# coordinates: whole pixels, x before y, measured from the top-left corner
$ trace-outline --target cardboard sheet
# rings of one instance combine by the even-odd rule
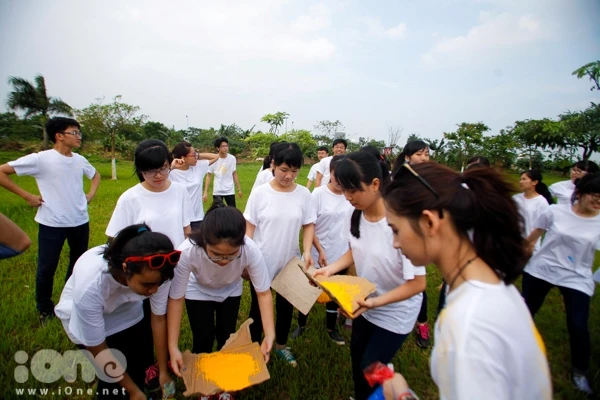
[[[376,290],[376,285],[364,278],[346,275],[336,275],[329,277],[325,277],[319,276],[315,279],[312,275],[315,268],[311,267],[307,270],[301,267],[301,270],[308,279],[318,285],[322,290],[328,294],[330,298],[334,301],[352,318],[353,314],[359,307],[357,300],[364,300],[365,298]],[[323,283],[332,283],[353,285],[357,292],[351,297],[351,306],[349,307],[330,290],[323,286]]]
[[[185,396],[190,396],[196,394],[211,395],[225,391],[234,391],[243,389],[270,379],[269,373],[258,343],[252,343],[249,328],[253,319],[249,319],[242,324],[237,332],[231,335],[221,351],[208,354],[193,354],[188,350],[183,353],[183,360],[186,370],[181,372],[186,387]],[[247,368],[249,364],[253,368]]]
[[[310,284],[302,271],[305,267],[305,262],[294,256],[280,272],[271,283],[271,287],[288,301],[301,312],[306,315],[310,310],[322,292],[321,289]]]

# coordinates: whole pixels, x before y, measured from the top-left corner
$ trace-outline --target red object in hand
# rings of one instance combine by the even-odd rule
[[[394,371],[387,366],[380,362],[375,362],[363,370],[365,378],[370,386],[373,387],[376,385],[382,385],[386,381],[394,377]]]

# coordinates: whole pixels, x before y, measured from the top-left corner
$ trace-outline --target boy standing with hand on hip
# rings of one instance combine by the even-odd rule
[[[220,200],[230,206],[236,207],[234,182],[238,189],[238,196],[242,199],[242,191],[238,176],[236,169],[236,158],[232,155],[228,153],[228,139],[225,137],[220,137],[215,140],[214,144],[219,156],[216,162],[209,166],[206,176],[204,188],[203,201],[207,201],[208,195],[208,190],[210,183],[211,177],[214,173],[215,178],[213,190],[213,201]]]

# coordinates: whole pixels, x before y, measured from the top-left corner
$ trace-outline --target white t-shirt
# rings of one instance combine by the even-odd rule
[[[235,194],[234,185],[233,174],[236,170],[236,158],[230,154],[226,154],[228,155],[224,158],[219,157],[216,162],[209,166],[208,172],[214,175],[213,195],[220,195],[222,196]]]
[[[525,272],[555,285],[570,288],[592,296],[594,292],[594,283],[592,277],[592,269],[596,250],[600,250],[600,215],[592,218],[584,218],[573,213],[571,205],[552,205],[545,212],[541,214],[532,227],[547,230],[540,249],[531,258],[525,268]]]
[[[346,226],[346,219],[348,215],[353,209],[352,205],[348,202],[343,194],[334,194],[326,185],[315,188],[312,193],[312,197],[317,217],[315,224],[315,234],[324,250],[329,264],[334,262],[347,252],[349,245],[347,240],[341,240],[343,231]],[[315,263],[315,267],[319,268],[318,261],[318,252],[314,245],[312,248],[312,256]]]
[[[102,343],[107,337],[122,331],[138,323],[143,317],[142,301],[148,297],[137,294],[128,287],[117,282],[109,272],[107,262],[102,256],[105,246],[97,246],[85,252],[76,262],[73,273],[65,285],[58,304],[55,308],[55,313],[61,320],[64,328],[70,339],[76,344],[82,344],[86,346],[96,346]],[[161,285],[156,293],[149,297],[152,313],[156,315],[165,315],[167,311],[167,304],[170,285],[170,280]]]
[[[264,169],[266,170],[263,170],[258,173],[252,188],[253,191],[256,187],[260,186],[265,183],[269,182],[273,179],[274,179],[273,171],[269,169]]]
[[[306,187],[296,184],[296,188],[291,192],[280,192],[273,189],[270,183],[259,186],[250,194],[244,214],[246,220],[255,226],[253,239],[262,252],[269,272],[269,277],[271,281],[287,263],[294,257],[301,257],[299,245],[299,234],[303,225],[314,223],[316,219],[316,215],[311,198],[311,193]]]
[[[169,179],[172,181],[180,183],[187,189],[190,196],[192,211],[191,221],[201,221],[204,217],[204,211],[202,198],[203,194],[203,188],[204,178],[208,170],[209,164],[209,160],[198,160],[196,166],[191,166],[186,170],[174,169],[170,172]]]
[[[318,163],[317,172],[320,172],[323,176],[321,182],[321,186],[328,184],[330,180],[330,164],[333,157],[334,156],[329,156],[324,158]]]
[[[545,211],[550,206],[542,194],[530,199],[525,198],[524,193],[520,193],[513,196],[513,199],[517,205],[520,213],[524,220],[524,228],[523,237],[527,237],[533,229],[533,225],[539,215]],[[535,251],[539,250],[541,239],[539,239],[536,244],[534,250]]]
[[[360,232],[359,240],[350,233],[350,222],[352,211],[347,216],[342,238],[349,242],[357,272],[357,276],[366,278],[376,285],[376,291],[372,296],[379,296],[392,290],[417,276],[426,274],[425,267],[414,266],[399,250],[393,248],[393,233],[385,218],[375,222],[368,222],[362,212],[359,226]],[[362,314],[367,320],[377,326],[397,334],[409,334],[413,329],[419,313],[423,295],[420,293],[408,299],[371,309]]]
[[[83,175],[92,180],[97,170],[88,162],[86,158],[74,152],[71,157],[64,156],[56,150],[52,149],[30,154],[8,163],[15,171],[18,176],[31,176],[35,178],[43,203],[38,209],[34,220],[41,224],[52,227],[74,227],[82,225],[89,221],[87,202],[83,186]]]
[[[145,223],[155,232],[163,233],[171,240],[175,248],[185,240],[183,228],[190,225],[192,216],[191,203],[188,191],[180,184],[176,182],[171,182],[170,187],[162,192],[153,192],[144,188],[141,183],[134,186],[123,193],[118,200],[114,211],[105,233],[108,237],[115,237],[119,231],[131,225]]]
[[[564,204],[571,205],[571,198],[573,193],[575,189],[575,184],[570,180],[566,180],[568,181],[563,181],[555,183],[549,186],[549,190],[553,196],[557,199],[557,204]]]
[[[313,181],[315,181],[317,176],[317,170],[319,166],[319,162],[316,163],[311,166],[311,167],[307,176],[308,180]]]
[[[256,291],[260,293],[269,290],[271,282],[265,262],[259,248],[250,238],[246,237],[245,243],[241,248],[241,257],[222,266],[212,262],[203,248],[192,244],[188,238],[178,247],[182,252],[180,260],[175,271],[175,275],[171,285],[170,297],[176,299],[183,297],[190,300],[197,300],[222,302],[229,297],[241,296],[243,288],[242,272],[247,268],[249,273],[250,279]]]
[[[430,368],[432,377],[439,389],[440,399],[552,399],[552,386],[544,345],[522,297],[513,285],[497,284],[488,284],[473,280],[465,282],[448,294],[445,307],[435,325],[435,343],[432,351]]]

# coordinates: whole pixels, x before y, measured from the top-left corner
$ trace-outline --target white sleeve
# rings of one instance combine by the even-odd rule
[[[315,222],[317,218],[316,208],[316,204],[313,199],[309,191],[306,196],[306,200],[304,202],[304,207],[302,221],[302,225],[307,225]]]
[[[182,214],[182,227],[184,228],[188,226],[191,222],[193,217],[192,204],[189,193],[183,186],[183,190],[182,195],[183,200],[182,205],[183,209]]]
[[[191,271],[190,258],[191,249],[189,248],[182,251],[180,259],[177,265],[174,270],[174,277],[171,283],[170,289],[169,296],[174,299],[179,299],[185,296],[190,275]],[[188,239],[182,243],[187,245]],[[178,247],[181,249],[181,245]]]
[[[39,157],[37,153],[33,153],[12,161],[7,162],[15,171],[18,176],[36,176],[39,172]]]
[[[80,157],[82,158],[83,166],[83,170],[88,179],[92,179],[95,175],[96,174],[96,170],[89,162],[85,157]]]
[[[537,218],[533,224],[532,228],[534,229],[538,229],[539,228],[544,230],[548,230],[551,226],[553,222],[554,213],[553,212],[553,207],[557,207],[555,206],[550,206],[540,214]]]
[[[556,190],[558,186],[557,187],[557,183],[551,184],[548,188],[551,194],[555,197],[557,196],[557,192]]]
[[[208,166],[207,173],[212,174],[214,174],[214,167],[216,163],[217,165],[218,160]]]
[[[232,172],[235,172],[237,167],[237,160],[234,155],[233,157],[232,155],[232,162],[233,160],[232,165],[233,163],[232,168]]]
[[[112,215],[107,227],[105,233],[108,237],[115,237],[119,231],[133,224],[133,214],[129,210],[127,198],[123,199],[123,194],[118,200],[115,208]]]
[[[269,290],[271,282],[268,270],[260,249],[256,246],[247,245],[245,246],[250,252],[248,259],[249,264],[248,267],[248,272],[252,283],[256,292],[259,293]],[[247,242],[252,240],[246,236],[245,241]]]
[[[320,161],[319,161],[317,169],[316,167],[316,172],[318,172],[324,175],[326,167],[324,162],[325,158]]]
[[[166,315],[167,311],[167,307],[169,294],[170,291],[171,281],[165,281],[159,288],[157,292],[149,297],[151,309],[152,314],[157,315]]]
[[[106,337],[104,317],[103,313],[104,305],[104,300],[99,292],[88,290],[77,302],[73,302],[72,312],[69,327],[71,331],[77,325],[75,336],[86,346],[96,346],[105,341]]]
[[[255,226],[257,226],[258,222],[258,203],[260,203],[260,191],[252,191],[249,197],[245,208],[244,215],[245,219],[249,222]]]
[[[350,243],[351,237],[350,226],[351,228],[351,220],[353,213],[355,209],[353,207],[347,214],[345,218],[342,230],[342,234],[341,237],[345,242]]]
[[[308,176],[307,175],[308,180],[314,181],[316,179],[316,175],[318,163],[316,164],[315,164],[310,168]]]

